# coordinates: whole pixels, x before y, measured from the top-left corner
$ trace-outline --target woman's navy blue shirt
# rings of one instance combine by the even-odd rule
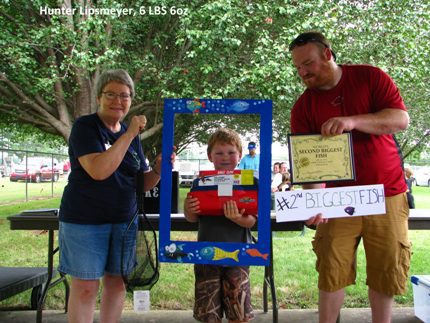
[[[149,170],[138,136],[134,138],[122,162],[115,172],[105,180],[98,181],[91,178],[79,163],[78,158],[88,154],[106,151],[118,138],[126,132],[127,128],[125,124],[121,123],[121,130],[116,134],[106,128],[97,113],[77,118],[73,126],[69,140],[69,155],[71,166],[71,171],[62,198],[59,215],[60,221],[81,224],[98,224],[128,222],[137,211],[136,192],[136,174],[141,168],[144,172]]]

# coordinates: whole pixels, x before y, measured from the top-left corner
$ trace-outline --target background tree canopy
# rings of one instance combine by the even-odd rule
[[[74,0],[54,1],[0,0],[0,123],[13,122],[30,124],[46,132],[68,139],[73,121],[79,116],[97,111],[92,91],[96,77],[105,68],[123,68],[129,71],[136,83],[137,94],[128,117],[144,113],[149,120],[147,130],[142,135],[144,149],[161,147],[162,110],[163,98],[195,97],[272,99],[274,103],[274,140],[284,142],[289,129],[289,114],[291,107],[303,89],[292,65],[288,49],[288,43],[303,31],[314,30],[322,31],[332,43],[340,63],[371,64],[379,66],[393,77],[409,109],[411,124],[409,129],[397,136],[406,155],[414,146],[420,149],[428,144],[430,112],[429,102],[430,94],[430,5],[428,1],[404,0],[359,1],[347,0],[301,1],[269,1],[219,0],[211,1],[183,0],[129,1],[125,4],[119,1],[94,1]],[[176,124],[175,140],[180,152],[191,140],[205,141],[209,129],[217,127],[217,120],[186,119],[178,117]],[[128,15],[80,14],[83,8],[134,9]],[[255,130],[260,124],[250,119],[245,122],[232,120],[232,126],[241,132]],[[77,9],[74,15],[54,15],[43,12],[44,7],[54,8]]]

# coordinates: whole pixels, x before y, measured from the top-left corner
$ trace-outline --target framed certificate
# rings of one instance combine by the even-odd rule
[[[292,184],[320,183],[325,182],[355,180],[355,171],[353,154],[351,133],[347,132],[340,135],[325,137],[319,134],[296,135],[288,134],[288,140],[291,179]]]

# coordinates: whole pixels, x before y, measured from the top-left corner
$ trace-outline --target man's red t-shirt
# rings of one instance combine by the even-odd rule
[[[396,86],[390,77],[379,68],[365,65],[341,65],[342,71],[342,77],[338,84],[332,89],[326,91],[313,89],[308,89],[303,93],[294,106],[291,113],[291,131],[295,134],[321,133],[321,126],[328,119],[334,117],[373,113],[388,108],[407,110]],[[384,184],[385,196],[392,196],[406,191],[407,187],[404,179],[401,154],[393,135],[373,135],[353,130],[352,135],[356,177],[355,181],[327,183],[327,187]]]

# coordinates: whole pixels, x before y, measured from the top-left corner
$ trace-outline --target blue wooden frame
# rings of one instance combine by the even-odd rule
[[[272,100],[214,99],[164,99],[164,115],[162,153],[162,168],[160,202],[159,251],[159,258],[161,262],[184,263],[212,264],[219,265],[259,265],[264,266],[269,265],[270,255],[270,225],[271,191],[270,187],[271,177],[272,114]],[[175,241],[170,240],[171,218],[171,198],[172,178],[171,174],[172,168],[170,157],[173,151],[174,141],[174,114],[197,114],[256,114],[260,116],[260,155],[264,157],[260,159],[258,198],[258,240],[257,244],[239,243],[209,242]]]

